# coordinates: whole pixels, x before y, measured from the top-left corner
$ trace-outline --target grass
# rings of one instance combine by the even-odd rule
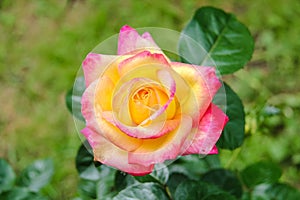
[[[66,92],[72,85],[77,72],[84,57],[100,42],[112,35],[117,33],[120,27],[127,23],[133,27],[163,27],[180,31],[191,17],[196,8],[205,5],[216,6],[233,13],[244,23],[248,26],[256,41],[256,48],[252,60],[245,69],[240,71],[233,76],[224,77],[243,99],[247,113],[247,140],[239,152],[222,151],[223,164],[228,164],[233,169],[240,169],[246,164],[262,159],[270,159],[282,166],[284,170],[282,179],[299,188],[300,144],[299,138],[300,102],[299,57],[300,47],[298,19],[300,15],[300,3],[296,0],[289,0],[239,1],[235,0],[225,1],[183,1],[177,0],[172,3],[156,0],[148,1],[121,1],[71,0],[67,1],[51,0],[28,1],[22,0],[14,2],[7,0],[2,0],[0,4],[0,102],[1,109],[0,122],[0,156],[8,160],[18,172],[34,160],[39,158],[50,157],[54,159],[56,171],[51,184],[42,191],[52,199],[69,199],[75,196],[78,178],[75,170],[74,159],[80,143],[72,118],[65,107],[64,98]],[[280,115],[262,116],[263,108],[267,105],[280,109]]]

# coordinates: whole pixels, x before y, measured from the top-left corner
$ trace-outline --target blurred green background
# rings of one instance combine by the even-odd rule
[[[256,46],[252,60],[245,68],[234,75],[223,77],[235,90],[243,100],[247,114],[246,139],[242,147],[232,152],[224,150],[221,153],[222,164],[231,169],[241,169],[248,164],[264,159],[278,163],[284,171],[282,180],[300,189],[300,72],[299,68],[300,60],[300,0],[236,0],[218,1],[208,0],[190,1],[177,0],[171,1],[152,0],[140,1],[126,0],[120,1],[72,0],[0,0],[0,157],[6,158],[18,173],[35,159],[49,157],[55,160],[55,175],[50,184],[42,192],[52,199],[70,199],[76,195],[78,175],[75,169],[74,161],[80,142],[72,117],[66,108],[64,99],[67,90],[72,86],[74,79],[83,59],[98,43],[118,32],[121,26],[128,24],[133,27],[162,27],[181,31],[196,9],[205,5],[215,6],[235,14],[239,20],[248,26],[255,40]]]

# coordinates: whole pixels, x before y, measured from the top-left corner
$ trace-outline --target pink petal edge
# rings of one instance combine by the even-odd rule
[[[185,151],[182,155],[195,154],[201,154],[203,155],[217,153],[217,149],[215,148],[214,147],[216,143],[221,135],[223,129],[228,121],[228,118],[220,108],[213,104],[210,105],[210,106],[203,117],[200,121],[198,129],[198,131],[194,137],[191,144],[190,145]]]
[[[84,75],[86,86],[87,88],[93,81],[97,80],[104,71],[108,65],[114,61],[115,59],[119,57],[120,56],[109,55],[105,55],[93,53],[89,53],[84,60],[82,64],[83,72],[84,70]]]
[[[200,110],[200,117],[202,117],[206,111],[216,93],[222,85],[219,79],[216,75],[215,68],[213,67],[207,67],[188,64],[176,62],[171,62],[170,64],[173,70],[174,69],[181,76],[180,72],[183,71],[183,72],[187,71],[191,72],[187,76],[191,76],[194,82],[194,85],[199,85],[197,86],[201,88],[201,92],[196,90],[194,95],[197,97],[198,103],[201,109]],[[192,84],[190,87],[194,87]],[[188,78],[190,77],[185,77]]]
[[[118,42],[118,55],[128,54],[129,53],[137,50],[146,49],[151,49],[160,50],[152,38],[149,33],[147,33],[142,36],[140,36],[138,32],[134,29],[128,25],[124,25],[120,30]]]
[[[121,170],[132,175],[137,176],[142,176],[151,173],[154,167],[154,165],[148,165],[148,166],[133,164],[129,164],[128,161],[128,152],[125,151],[118,148],[108,141],[103,137],[87,127],[85,127],[81,132],[87,139],[93,149],[94,154],[94,158],[95,160],[107,165]]]
[[[143,144],[137,150],[130,152],[129,153],[129,163],[136,164],[141,164],[145,165],[146,163],[150,165],[151,164],[161,163],[167,160],[169,160],[177,158],[180,154],[180,150],[187,137],[188,137],[191,131],[192,125],[192,118],[188,116],[182,116],[180,125],[179,126],[177,130],[174,130],[174,135],[168,135],[162,136],[167,138],[167,142],[153,151],[148,152],[146,145],[151,145],[154,140],[150,139],[151,140],[145,140]]]
[[[98,82],[99,81],[94,81],[85,91],[83,94],[81,103],[82,107],[81,111],[86,121],[86,126],[89,127],[98,134],[111,141],[114,145],[119,147],[120,148],[125,150],[130,151],[134,150],[139,147],[142,143],[143,142],[138,139],[137,139],[130,137],[124,133],[119,130],[117,130],[119,131],[113,130],[117,128],[107,122],[104,118],[103,119],[102,112],[103,112],[99,106],[95,105],[94,98],[95,92]],[[124,143],[123,139],[127,141]],[[119,140],[123,141],[123,143],[119,141]]]

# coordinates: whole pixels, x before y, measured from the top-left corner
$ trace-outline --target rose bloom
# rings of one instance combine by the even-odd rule
[[[106,55],[91,53],[87,55],[82,65],[85,79],[86,89],[82,97],[82,113],[86,121],[86,127],[81,131],[87,139],[93,150],[95,160],[133,175],[143,175],[151,173],[155,164],[174,159],[181,155],[196,154],[210,154],[217,153],[216,143],[228,119],[221,109],[212,103],[212,99],[221,86],[221,82],[216,75],[215,68],[199,66],[170,61],[156,44],[148,32],[139,35],[136,30],[126,25],[120,29],[118,44],[118,55]]]

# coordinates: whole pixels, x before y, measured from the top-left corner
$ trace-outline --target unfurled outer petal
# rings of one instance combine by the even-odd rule
[[[192,118],[189,116],[181,116],[181,120],[179,125],[177,129],[159,138],[155,139],[150,139],[144,140],[143,144],[137,149],[135,151],[129,152],[129,163],[136,164],[144,165],[148,164],[149,165],[157,163],[161,163],[167,160],[176,158],[180,155],[180,151],[182,146],[189,134],[191,134],[192,122]]]
[[[201,118],[205,112],[212,101],[213,97],[221,86],[221,82],[216,75],[215,68],[211,67],[206,67],[187,64],[175,62],[172,62],[171,65],[173,70],[175,70],[189,85],[193,92],[194,98],[197,98],[197,103],[200,109],[200,113],[199,114]],[[187,104],[182,107],[183,112],[188,113],[198,112],[198,110],[195,110],[195,106],[191,104]]]
[[[222,132],[222,131],[228,120],[228,117],[224,114],[222,110],[215,105],[214,104],[210,104],[210,105],[206,112],[200,121],[197,132],[191,142],[190,146],[186,149],[184,149],[184,151],[183,155],[194,154],[204,154],[202,155],[217,153],[217,148],[216,150],[215,145],[219,138]]]
[[[152,50],[158,52],[160,51],[160,49],[156,44],[149,33],[144,33],[141,37],[139,34],[136,30],[127,25],[126,25],[121,28],[119,35],[118,46],[118,55],[121,55],[126,54],[145,49]]]
[[[128,152],[121,149],[114,145],[103,137],[91,129],[86,127],[81,131],[85,136],[92,147],[93,148],[94,158],[95,160],[107,165],[110,166],[117,168],[132,175],[136,176],[140,176],[148,174],[152,172],[154,165],[145,166],[136,164],[129,164],[128,161]]]
[[[147,66],[151,67],[151,65],[157,65],[166,67],[170,67],[168,62],[163,54],[157,53],[152,53],[148,51],[143,51],[131,57],[126,59],[121,62],[120,63],[118,67],[118,71],[121,77],[122,76],[123,76],[130,71],[139,67],[146,66]]]
[[[111,124],[104,119],[103,120],[102,113],[103,111],[100,105],[97,104],[96,99],[98,81],[95,81],[87,88],[82,97],[82,113],[86,121],[86,126],[98,133],[118,147],[127,151],[132,151],[138,148],[144,141],[129,136],[124,133],[116,127]]]
[[[111,63],[118,58],[118,56],[108,55],[104,55],[92,53],[89,53],[86,57],[82,64],[86,86],[87,88],[93,81],[97,80],[104,71],[108,66]]]

